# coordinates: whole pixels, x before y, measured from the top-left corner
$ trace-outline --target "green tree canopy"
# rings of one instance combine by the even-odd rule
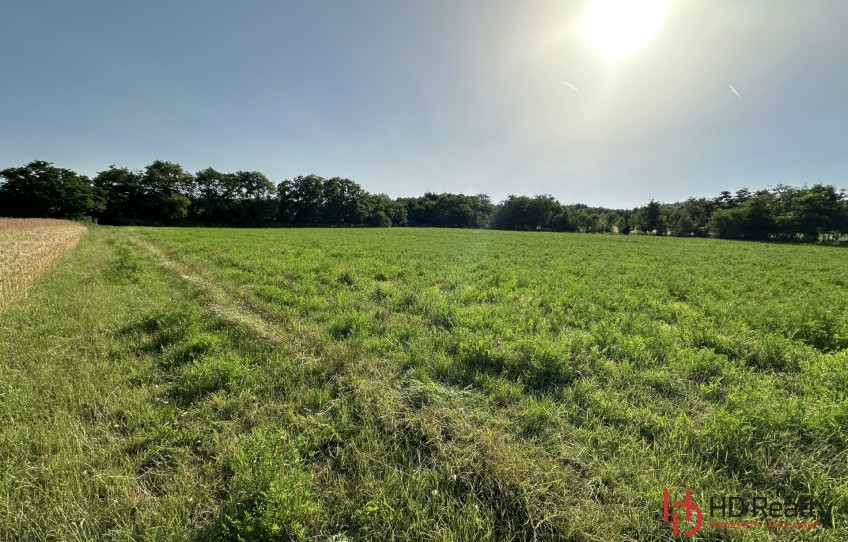
[[[665,233],[666,227],[666,222],[661,205],[657,202],[651,199],[647,205],[639,209],[636,213],[634,227],[639,230],[646,233],[651,233],[655,232],[660,234]]]
[[[500,206],[491,219],[492,227],[496,229],[540,230],[553,229],[553,218],[562,212],[562,208],[558,201],[550,195],[539,195],[532,197],[510,195]]]
[[[105,209],[105,202],[100,192],[94,190],[88,179],[70,170],[56,167],[51,163],[43,161],[34,161],[22,167],[10,168],[0,171],[0,178],[5,179],[0,186],[0,215],[22,217],[80,218]]]
[[[111,224],[121,224],[130,223],[143,219],[147,210],[145,199],[145,190],[143,185],[141,173],[131,171],[127,168],[119,168],[113,165],[109,169],[98,173],[93,180],[94,187],[102,196],[105,202],[105,208],[97,215],[102,223]]]

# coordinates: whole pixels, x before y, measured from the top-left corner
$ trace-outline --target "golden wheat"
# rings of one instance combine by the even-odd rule
[[[86,227],[76,222],[52,219],[24,219],[0,218],[0,304],[8,300],[14,293],[25,291],[26,286],[47,269],[50,263],[61,254],[76,245],[87,231]]]

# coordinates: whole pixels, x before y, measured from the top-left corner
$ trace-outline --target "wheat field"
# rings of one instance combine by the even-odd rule
[[[51,219],[34,219],[0,218],[0,305],[16,292],[20,292],[47,268],[54,259],[67,250],[75,246],[85,234],[87,230],[85,226],[72,221]]]

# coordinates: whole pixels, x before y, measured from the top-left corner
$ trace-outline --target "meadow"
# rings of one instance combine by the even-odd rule
[[[663,521],[663,488],[679,499],[687,487],[706,511],[709,495],[758,496],[781,502],[809,495],[831,510],[816,530],[712,529],[704,525],[696,540],[846,539],[848,494],[848,279],[844,249],[829,247],[654,237],[430,229],[234,229],[93,227],[78,248],[62,258],[58,268],[0,314],[0,539],[393,540],[673,540],[670,524]]]

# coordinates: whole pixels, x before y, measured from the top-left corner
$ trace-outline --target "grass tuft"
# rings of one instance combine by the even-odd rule
[[[204,395],[227,388],[246,376],[249,370],[249,365],[247,361],[237,356],[219,356],[215,355],[196,360],[182,370],[172,387],[172,396],[181,401],[187,403],[194,401]]]

